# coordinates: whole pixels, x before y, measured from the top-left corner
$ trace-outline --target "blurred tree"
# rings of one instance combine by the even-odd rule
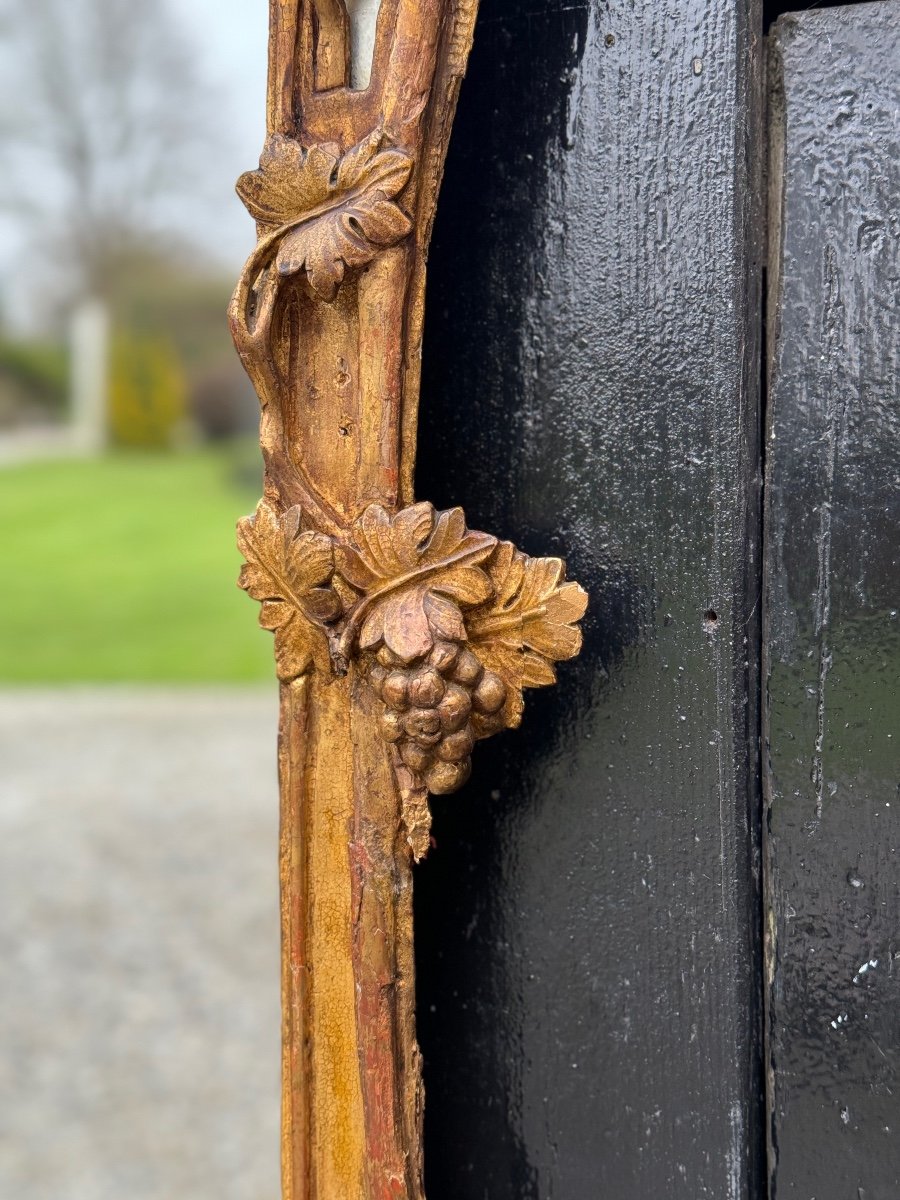
[[[63,302],[87,296],[110,300],[137,245],[147,252],[187,227],[183,213],[203,203],[203,169],[215,140],[215,98],[199,77],[189,47],[163,0],[136,5],[132,0],[31,0],[13,5],[5,0],[1,27],[4,37],[2,140],[0,147],[0,200],[7,211],[29,226],[42,251],[34,263],[47,276],[46,283]]]
[[[203,78],[180,21],[165,0],[137,4],[123,0],[0,0],[0,213],[17,222],[31,244],[25,281],[47,321],[55,314],[68,317],[72,343],[72,413],[84,444],[100,447],[107,436],[102,414],[107,414],[114,442],[168,444],[185,422],[185,394],[201,396],[194,423],[207,433],[236,432],[254,418],[243,376],[234,366],[223,315],[230,288],[190,244],[203,220],[203,209],[222,202],[205,190],[210,168],[222,146],[219,96]],[[130,373],[125,359],[130,352],[136,358]],[[161,388],[155,400],[147,390]]]

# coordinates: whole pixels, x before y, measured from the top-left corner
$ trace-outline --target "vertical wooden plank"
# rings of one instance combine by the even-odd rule
[[[900,5],[893,1],[784,16],[773,31],[771,312],[774,326],[767,474],[766,620],[769,862],[773,1177],[777,1196],[815,1197],[819,1200],[893,1200],[900,1192],[900,875],[900,713],[897,696],[900,673],[900,311]]]
[[[537,553],[563,554],[591,594],[585,651],[554,695],[533,694],[520,736],[479,748],[474,782],[451,801],[434,800],[436,848],[416,877],[419,1027],[426,1063],[426,1169],[429,1200],[595,1200],[733,1200],[756,1195],[762,1165],[757,772],[759,587],[757,266],[753,210],[758,68],[757,9],[749,0],[684,0],[680,3],[483,0],[476,44],[459,111],[431,255],[418,492],[466,506],[471,519]]]

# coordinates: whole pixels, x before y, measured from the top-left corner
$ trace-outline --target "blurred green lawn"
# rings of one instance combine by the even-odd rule
[[[91,460],[49,461],[0,469],[0,537],[3,585],[0,597],[0,682],[33,683],[84,682],[237,682],[273,678],[271,635],[257,628],[257,606],[234,585],[240,563],[234,540],[235,519],[254,508],[260,490],[248,454],[228,448],[170,454],[118,453]]]

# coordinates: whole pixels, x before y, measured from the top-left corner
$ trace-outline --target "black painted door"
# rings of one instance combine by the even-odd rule
[[[900,3],[886,1],[782,17],[770,38],[772,79],[770,264],[771,382],[767,436],[767,533],[765,614],[768,853],[771,987],[772,1149],[777,1195],[824,1200],[896,1200],[900,1195],[900,470]]]
[[[455,798],[434,801],[436,846],[416,877],[419,1034],[425,1056],[427,1189],[431,1200],[763,1200],[768,1195],[857,1200],[852,1171],[815,1174],[816,1144],[832,1137],[821,1086],[833,1030],[823,1028],[809,1080],[798,1082],[790,1055],[810,968],[792,956],[785,934],[799,807],[776,799],[779,747],[796,734],[800,701],[790,693],[802,671],[775,668],[778,623],[802,602],[817,538],[796,536],[786,560],[802,577],[796,594],[776,545],[801,522],[794,505],[815,505],[821,478],[791,409],[806,402],[786,383],[785,348],[798,355],[797,374],[821,352],[810,281],[791,296],[803,270],[785,218],[770,248],[770,304],[782,318],[771,333],[770,433],[779,419],[799,437],[763,446],[763,272],[767,232],[765,179],[784,173],[785,214],[793,187],[810,194],[791,219],[813,246],[830,197],[776,154],[769,171],[762,8],[754,0],[482,0],[475,49],[459,108],[431,256],[418,491],[440,505],[462,504],[474,526],[494,529],[532,553],[562,554],[591,595],[583,657],[561,669],[559,688],[532,694],[522,731],[481,747],[473,782]],[[887,595],[898,592],[890,530],[897,528],[896,423],[881,419],[877,453],[863,421],[852,470],[866,476],[865,455],[881,456],[860,521],[870,516],[866,579],[879,637],[884,737],[893,712]],[[817,893],[823,905],[889,901],[876,936],[839,943],[886,964],[895,881],[872,816],[851,844],[874,855],[863,888]],[[867,46],[873,113],[892,104],[883,27],[864,26],[869,8],[898,13],[896,0],[796,18],[835,21],[859,33],[848,58]],[[900,189],[888,166],[873,229],[884,271],[857,284],[888,327],[900,286],[888,268]],[[900,1045],[887,965],[873,1033],[887,1055]],[[859,1177],[862,1200],[900,1198],[895,1178],[877,1168]],[[890,1069],[876,1076],[884,1103],[859,1109],[864,1146],[889,1107]],[[836,189],[850,175],[823,117],[817,136]],[[876,355],[898,345],[886,331],[859,345],[860,378],[875,370]],[[887,359],[877,369],[882,411],[896,398],[896,373]],[[764,648],[769,675],[768,758],[760,760]],[[861,576],[834,552],[830,568],[850,596]],[[881,805],[894,767],[887,746],[879,761]],[[768,465],[768,549],[763,551],[763,476]],[[845,85],[832,61],[822,81],[840,94]],[[865,1087],[863,1058],[855,1059],[857,1105]],[[817,889],[816,863],[808,858],[806,884]],[[804,479],[797,500],[784,480]]]

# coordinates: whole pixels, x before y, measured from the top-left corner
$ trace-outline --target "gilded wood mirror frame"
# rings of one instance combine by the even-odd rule
[[[258,244],[243,270],[229,310],[233,340],[260,399],[265,492],[254,515],[238,522],[242,587],[261,604],[260,623],[273,632],[281,699],[280,736],[283,1059],[282,1179],[284,1200],[423,1200],[421,1063],[415,1035],[411,865],[429,849],[429,793],[451,793],[468,779],[475,742],[520,722],[524,689],[555,683],[554,662],[577,655],[587,597],[556,558],[531,558],[506,541],[468,529],[461,509],[439,512],[413,496],[427,249],[454,111],[474,32],[477,0],[381,0],[280,0],[271,0],[267,136],[258,169],[241,176],[237,190],[257,224]]]

